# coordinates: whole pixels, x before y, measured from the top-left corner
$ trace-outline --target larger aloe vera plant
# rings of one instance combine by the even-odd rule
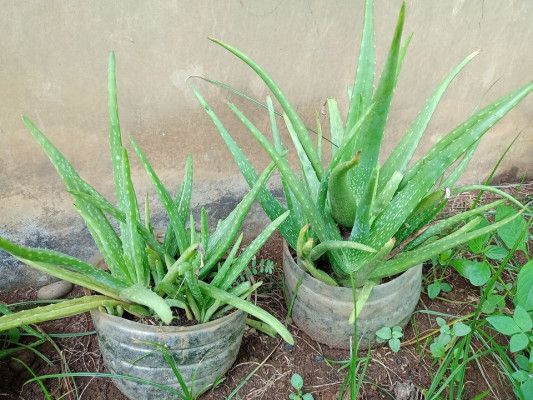
[[[346,118],[341,117],[336,99],[327,99],[330,121],[330,154],[324,155],[325,143],[318,117],[316,130],[312,134],[275,81],[257,64],[242,52],[216,39],[211,39],[249,65],[268,87],[283,110],[282,117],[299,161],[298,171],[293,171],[287,160],[285,147],[282,143],[273,103],[269,97],[264,105],[270,116],[273,144],[233,103],[228,106],[264,149],[280,171],[286,203],[286,207],[264,188],[257,197],[272,220],[290,209],[291,215],[279,228],[284,237],[297,254],[299,266],[321,280],[332,285],[372,286],[381,278],[397,274],[424,261],[441,252],[498,228],[510,221],[511,217],[489,226],[480,225],[480,215],[508,199],[505,194],[484,186],[453,187],[467,165],[482,136],[497,122],[533,90],[532,82],[486,107],[455,128],[417,161],[409,165],[431,117],[448,85],[478,52],[471,54],[449,73],[433,93],[397,146],[382,166],[378,161],[392,98],[410,38],[402,45],[401,40],[404,21],[405,4],[401,7],[396,28],[382,74],[374,91],[375,64],[372,0],[367,0],[365,6],[363,32],[355,81],[349,89],[349,106]],[[434,223],[435,217],[445,204],[449,196],[470,190],[494,190],[504,196],[501,200]],[[258,177],[252,166],[213,111],[199,93],[193,91],[215,124],[250,186],[257,182]],[[329,275],[320,270],[317,262],[326,253],[334,273]],[[323,161],[331,156],[329,164]]]
[[[192,157],[187,158],[184,179],[175,198],[165,188],[136,142],[131,138],[131,144],[167,213],[169,224],[163,244],[157,241],[150,223],[150,215],[147,199],[144,222],[141,217],[131,177],[128,153],[122,142],[118,113],[114,53],[109,57],[109,99],[110,145],[117,204],[113,205],[81,178],[66,159],[29,119],[24,118],[24,122],[50,159],[73,197],[75,207],[82,217],[107,265],[109,273],[76,258],[52,250],[24,248],[0,237],[0,247],[28,265],[54,276],[74,283],[101,294],[83,297],[0,317],[0,332],[14,327],[63,317],[98,308],[121,314],[125,310],[136,315],[154,315],[168,325],[177,314],[173,312],[173,308],[182,308],[189,319],[196,319],[199,323],[207,322],[235,306],[271,325],[287,342],[293,343],[292,336],[282,324],[264,310],[250,303],[247,298],[261,283],[253,285],[247,282],[236,285],[236,281],[252,258],[289,213],[282,213],[238,255],[243,235],[238,232],[252,204],[275,168],[273,164],[266,168],[253,187],[226,219],[220,221],[215,231],[210,233],[206,213],[202,208],[200,233],[196,231],[195,221],[189,209],[192,189]],[[119,225],[119,235],[113,227],[112,219]]]

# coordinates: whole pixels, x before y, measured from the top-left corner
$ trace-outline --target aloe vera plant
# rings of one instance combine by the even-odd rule
[[[109,58],[108,76],[110,135],[110,145],[117,204],[113,205],[81,178],[62,154],[28,118],[23,118],[24,122],[50,159],[74,199],[75,207],[83,219],[107,265],[109,273],[83,261],[53,250],[25,248],[0,237],[0,248],[28,265],[54,276],[74,283],[101,294],[87,296],[0,317],[0,332],[16,327],[72,315],[97,308],[119,315],[126,311],[135,315],[154,315],[167,325],[176,317],[175,308],[183,309],[187,317],[202,323],[215,318],[233,307],[243,310],[268,324],[288,342],[293,343],[292,336],[282,324],[267,312],[245,299],[262,284],[236,283],[237,279],[243,272],[252,258],[289,213],[282,213],[238,255],[243,235],[239,231],[244,219],[256,197],[268,180],[275,167],[273,163],[265,169],[254,186],[229,215],[210,233],[205,208],[201,214],[201,230],[197,232],[194,218],[190,210],[192,186],[192,157],[188,158],[185,165],[185,176],[175,199],[162,183],[134,139],[130,138],[133,149],[145,170],[168,216],[169,222],[163,243],[158,243],[150,222],[150,213],[147,199],[143,222],[132,182],[128,153],[122,142],[118,112],[114,53]],[[113,227],[111,220],[118,222],[120,236]]]
[[[325,152],[326,146],[318,116],[316,131],[311,132],[281,89],[263,69],[244,53],[216,39],[209,39],[228,50],[253,69],[268,87],[282,108],[282,113],[276,112],[270,97],[262,104],[269,112],[273,143],[232,103],[229,108],[262,146],[279,170],[286,202],[286,207],[264,188],[257,197],[272,220],[289,209],[292,213],[278,228],[297,255],[300,267],[318,279],[332,285],[372,286],[381,278],[398,274],[446,250],[497,229],[512,220],[516,215],[487,226],[480,225],[481,214],[512,198],[492,188],[484,186],[453,187],[469,162],[482,136],[497,122],[533,90],[533,81],[505,96],[476,113],[445,136],[415,163],[410,163],[432,115],[446,89],[458,73],[476,56],[477,52],[471,54],[449,73],[435,90],[399,143],[382,165],[378,161],[392,99],[405,54],[411,37],[401,44],[405,10],[405,4],[401,7],[395,32],[381,76],[374,91],[375,66],[372,0],[367,0],[365,6],[363,32],[355,81],[348,91],[349,104],[346,118],[342,118],[336,99],[327,99],[330,121],[329,154]],[[484,190],[500,193],[502,199],[435,223],[435,218],[450,196],[469,190]],[[214,123],[250,186],[258,181],[257,173],[217,116],[197,90],[192,90]],[[281,138],[277,118],[281,114],[299,161],[298,171],[291,170]],[[333,271],[330,276],[317,267],[318,261],[326,253]],[[228,88],[220,82],[207,80]],[[246,97],[243,93],[230,89]]]

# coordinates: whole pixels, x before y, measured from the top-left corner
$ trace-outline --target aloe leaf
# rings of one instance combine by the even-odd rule
[[[353,87],[351,91],[350,102],[346,123],[346,131],[349,131],[361,117],[363,111],[369,106],[372,99],[375,69],[373,11],[373,0],[366,0],[364,14],[363,29],[357,69],[356,76]]]
[[[185,271],[184,277],[188,288],[193,296],[196,303],[203,312],[206,304],[206,301],[201,292],[197,284],[197,280],[191,268]]]
[[[107,226],[99,223],[98,218],[102,213],[93,212],[93,208],[80,206],[79,201],[74,204],[75,208],[84,220],[87,227],[105,261],[112,274],[118,279],[126,283],[130,284],[134,282],[135,278],[131,273],[123,257],[123,249],[120,241],[112,234],[107,234]]]
[[[136,276],[134,282],[138,282],[148,286],[150,277],[149,277],[147,261],[144,242],[139,234],[137,230],[137,225],[142,225],[138,207],[137,200],[132,182],[127,151],[123,147],[122,154],[122,177],[121,182],[123,185],[121,191],[124,197],[124,205],[126,213],[126,227],[130,241],[128,248],[132,252],[129,256],[133,263],[134,271],[130,272],[130,276]]]
[[[456,214],[443,220],[439,221],[435,224],[429,227],[405,247],[406,250],[411,250],[420,245],[431,237],[446,231],[459,223],[470,219],[475,216],[480,215],[493,209],[499,205],[504,203],[506,199],[502,199],[459,214]]]
[[[526,96],[533,88],[533,82],[507,96],[488,107],[475,116],[473,121],[469,120],[444,138],[430,152],[432,157],[427,157],[420,165],[418,172],[394,198],[384,212],[375,219],[371,235],[363,243],[371,243],[377,246],[383,245],[386,239],[392,237],[420,201],[434,185],[444,170],[454,163],[469,146],[480,138],[483,134]],[[446,142],[446,146],[440,146],[441,142]],[[439,149],[439,153],[435,154],[435,149]],[[450,137],[456,139],[450,141]],[[459,132],[460,138],[456,133]]]
[[[350,236],[350,241],[357,241],[361,238],[368,236],[370,229],[371,220],[377,188],[377,184],[379,177],[379,164],[377,164],[371,176],[367,186],[367,190],[365,191],[365,195],[360,201],[356,210],[355,219],[352,224],[353,226]]]
[[[381,248],[379,249],[377,253],[372,255],[372,258],[369,259],[358,268],[357,270],[353,271],[353,279],[355,283],[356,287],[363,286],[368,279],[371,275],[373,271],[380,266],[393,249],[396,240],[392,238]]]
[[[359,164],[361,153],[356,153],[351,160],[338,164],[331,172],[329,177],[328,188],[329,199],[332,210],[332,215],[337,223],[345,227],[352,227],[354,222],[357,208],[357,200],[353,192],[348,173]]]
[[[95,280],[116,290],[121,290],[127,286],[125,283],[111,275],[89,264],[78,259],[53,250],[43,249],[36,249],[19,246],[0,237],[0,248],[6,251],[26,263],[31,262],[61,266],[61,269],[69,269],[82,275]]]
[[[251,67],[264,82],[274,95],[287,115],[307,156],[311,163],[319,181],[322,176],[322,167],[319,156],[314,149],[313,144],[308,134],[307,128],[292,105],[279,87],[269,75],[250,58],[240,51],[214,38],[208,38],[212,41],[225,48]]]
[[[419,160],[409,169],[405,175],[400,188],[401,189],[418,173],[420,169],[431,161],[440,157],[444,149],[462,141],[462,145],[457,147],[461,149],[461,154],[457,154],[457,158],[497,122],[526,97],[533,89],[533,81],[524,86],[492,103],[457,127],[433,146],[424,157]]]
[[[439,188],[453,187],[462,175],[466,169],[476,150],[481,140],[481,138],[476,141],[476,142],[472,144],[464,154],[461,159],[448,176],[439,186]]]
[[[464,230],[457,231],[451,234],[424,246],[419,247],[414,250],[400,253],[395,257],[383,263],[371,274],[370,278],[375,279],[400,273],[431,258],[432,257],[445,251],[456,247],[462,244],[496,230],[516,218],[522,215],[522,212],[518,212],[512,216],[488,226],[468,232]],[[476,225],[480,222],[475,220],[468,223],[465,227],[472,225]]]
[[[405,222],[395,235],[398,244],[403,244],[405,240],[409,240],[421,233],[434,219],[447,203],[447,200],[444,200],[444,193],[437,191],[428,196],[424,199],[421,202],[413,212],[406,220]]]
[[[372,214],[374,217],[380,214],[386,207],[390,202],[394,196],[402,180],[403,176],[400,171],[395,171],[388,181],[382,189],[383,190],[378,190],[375,202],[373,204],[372,210]],[[380,178],[382,175],[382,171],[380,171]]]
[[[377,285],[379,281],[373,280],[369,280],[371,281],[366,281],[359,292],[357,299],[356,306],[349,318],[349,323],[353,323],[359,315],[371,294],[373,287]]]
[[[220,268],[219,268],[217,273],[210,283],[214,286],[219,288],[229,270],[232,266],[234,262],[236,254],[240,247],[244,235],[245,234],[241,233],[235,242],[231,250],[226,259]]]
[[[193,168],[192,159],[192,155],[189,153],[185,165],[184,177],[180,185],[175,201],[175,207],[177,208],[177,212],[183,222],[188,218],[190,211],[190,202],[192,190]],[[174,255],[179,252],[178,243],[171,224],[169,224],[165,232],[164,242],[164,247],[167,253]]]
[[[193,89],[194,94],[213,122],[230,151],[249,186],[252,187],[257,182],[258,176],[251,164],[242,151],[238,146],[224,126],[218,117],[197,90]],[[272,220],[283,214],[286,210],[281,204],[266,188],[262,188],[257,198],[270,219]],[[290,243],[295,243],[298,229],[290,216],[280,227],[280,231],[285,239]],[[274,113],[272,106],[272,111],[268,113]]]
[[[288,131],[290,135],[294,145],[299,161],[302,173],[302,179],[306,184],[309,193],[312,199],[318,199],[319,183],[310,161],[307,156],[303,148],[299,142],[294,129],[291,122],[288,118],[287,114],[282,114]]]
[[[291,247],[296,246],[298,232],[301,226],[305,225],[307,221],[303,214],[299,205],[298,201],[293,201],[293,197],[283,177],[281,175],[281,183],[287,208],[291,213],[287,219],[279,227],[280,232]],[[274,146],[277,152],[282,154],[287,151],[283,146],[279,130],[276,119],[276,113],[274,109],[271,97],[267,95],[267,108],[271,125],[272,134]],[[269,217],[273,220],[282,214],[281,213]]]
[[[176,206],[169,193],[154,171],[146,157],[141,150],[134,139],[131,136],[130,140],[134,149],[150,180],[156,192],[166,211],[177,239],[180,255],[189,245],[188,238],[185,229],[185,221],[180,214]]]
[[[231,305],[250,314],[269,325],[289,344],[294,344],[294,340],[292,336],[285,326],[282,324],[274,317],[266,311],[245,300],[230,294],[223,290],[217,288],[202,281],[199,281],[198,284],[201,290],[207,295],[220,301]]]
[[[361,160],[358,168],[354,170],[352,184],[354,192],[360,194],[361,198],[367,198],[366,192],[372,190],[368,185],[375,167],[378,162],[378,158],[388,115],[389,110],[397,80],[396,74],[398,66],[401,36],[404,22],[405,4],[402,4],[395,32],[380,80],[373,99],[376,104],[374,111],[362,129],[362,134],[358,135],[356,143],[356,150],[361,151]]]
[[[332,146],[331,147],[331,154],[332,158],[335,157],[339,147],[343,141],[344,133],[345,133],[342,118],[336,100],[332,98],[328,98],[327,101],[330,119],[330,130]]]
[[[124,305],[124,303],[106,296],[97,295],[95,296],[86,296],[65,301],[41,307],[38,307],[13,313],[0,317],[0,332],[23,325],[33,324],[66,317],[78,314],[95,309],[107,302],[111,305],[115,306],[120,305]]]
[[[318,202],[318,210],[325,216],[326,200],[328,193],[332,171],[342,162],[346,162],[347,155],[351,158],[354,154],[351,149],[352,148],[351,144],[356,138],[360,130],[374,110],[375,103],[372,103],[365,111],[364,113],[354,126],[349,130],[351,131],[345,133],[342,143],[338,146],[338,150],[332,158],[323,175]]]
[[[115,56],[112,51],[109,56],[108,65],[108,102],[109,124],[109,139],[115,189],[116,199],[118,208],[128,215],[128,204],[127,195],[124,190],[127,184],[124,180],[123,169],[123,146],[121,137],[120,122],[118,112],[118,106],[116,80]],[[126,223],[120,223],[120,230],[122,238],[122,245],[125,253],[131,261],[135,259],[134,239],[130,237],[130,231]]]
[[[99,235],[91,233],[99,250],[106,261],[109,265],[118,266],[118,270],[125,270],[126,266],[122,258],[122,244],[120,239],[111,225],[103,213],[89,204],[82,202],[77,202],[77,210],[87,223],[87,216],[99,227]],[[23,120],[32,135],[46,153],[55,168],[62,179],[68,191],[86,193],[107,202],[98,192],[82,179],[67,160],[36,126],[27,118],[23,116]]]
[[[380,190],[386,185],[396,171],[403,172],[410,161],[417,147],[436,108],[449,85],[458,74],[480,51],[476,51],[468,56],[455,68],[446,77],[436,89],[426,103],[412,124],[386,161],[382,168],[379,186]]]
[[[408,37],[401,49],[399,55],[398,65],[396,75],[399,76],[403,62],[405,56],[408,48],[413,36],[412,32]]]
[[[104,198],[96,197],[86,193],[76,192],[70,192],[72,196],[76,199],[78,198],[89,203],[95,207],[101,209],[101,211],[109,214],[119,221],[125,223],[126,221],[126,217],[124,213],[106,200]],[[144,240],[152,249],[156,251],[161,259],[165,259],[165,250],[159,243],[148,229],[142,224],[138,223],[136,227],[138,231],[142,236]]]
[[[289,210],[273,221],[250,243],[234,262],[226,274],[222,283],[218,288],[225,290],[231,286],[242,273],[250,261],[277,228],[285,219],[289,214]]]
[[[315,261],[318,259],[328,251],[345,249],[346,250],[357,250],[369,252],[376,253],[376,250],[369,246],[360,243],[349,241],[324,241],[315,246],[312,250],[310,254],[310,260]]]
[[[245,195],[241,201],[228,216],[228,217],[221,221],[214,233],[210,236],[209,250],[205,257],[205,264],[199,274],[199,278],[203,278],[209,273],[211,269],[221,258],[232,244],[241,227],[243,222],[258,194],[265,186],[271,175],[275,167],[274,162],[265,168],[265,169],[249,192]]]
[[[168,266],[167,272],[163,278],[160,284],[164,285],[168,283],[173,284],[176,280],[180,274],[182,267],[185,263],[189,263],[196,254],[199,247],[198,243],[193,243],[183,252],[181,253],[179,258],[172,265]],[[162,294],[162,286],[160,287],[156,287],[155,292],[160,295]]]
[[[209,229],[207,213],[205,207],[201,207],[201,243],[204,249],[204,251],[207,251],[209,244]]]
[[[267,153],[276,165],[290,190],[300,204],[302,210],[321,240],[340,240],[340,234],[333,219],[322,216],[314,203],[311,199],[305,187],[291,169],[287,161],[272,145],[256,127],[246,117],[238,108],[231,104],[230,108],[238,118],[252,134]]]
[[[126,289],[121,292],[121,298],[126,301],[146,306],[154,310],[154,311],[165,324],[169,324],[172,320],[172,312],[168,303],[161,297],[140,283],[135,283],[135,284]]]

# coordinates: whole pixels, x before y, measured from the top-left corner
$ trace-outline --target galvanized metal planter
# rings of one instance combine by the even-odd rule
[[[292,310],[292,317],[296,325],[316,341],[337,348],[350,349],[350,338],[353,338],[353,325],[349,323],[349,318],[353,310],[353,297],[351,288],[331,286],[319,281],[300,269],[290,253],[285,240],[283,244],[284,274],[285,283],[291,300],[301,277],[302,278]],[[411,316],[418,302],[420,296],[422,272],[422,264],[408,270],[393,280],[374,287],[357,320],[358,339],[363,347],[375,341],[375,332],[385,326],[392,327],[396,325],[405,327]]]
[[[234,362],[238,353],[245,327],[246,313],[239,311],[210,322],[189,327],[155,326],[138,323],[96,311],[91,312],[105,366],[109,373],[141,378],[180,390],[180,386],[170,366],[166,362],[161,352],[155,346],[142,342],[155,342],[163,345],[175,360],[181,374],[189,388],[194,377],[194,394],[224,375]],[[130,399],[155,399],[162,400],[179,398],[176,395],[156,387],[124,379],[113,379],[114,384]]]

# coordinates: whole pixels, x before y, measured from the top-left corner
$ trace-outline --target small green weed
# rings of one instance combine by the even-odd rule
[[[293,388],[298,392],[296,393],[290,393],[289,395],[289,399],[294,400],[312,400],[314,399],[311,393],[303,393],[303,378],[298,374],[296,373],[292,375],[291,380],[291,384]]]
[[[402,328],[399,326],[395,326],[391,328],[389,327],[384,327],[380,329],[376,332],[377,339],[375,340],[379,343],[383,343],[388,341],[388,345],[391,350],[396,354],[400,349],[401,344],[400,339],[403,335]]]

